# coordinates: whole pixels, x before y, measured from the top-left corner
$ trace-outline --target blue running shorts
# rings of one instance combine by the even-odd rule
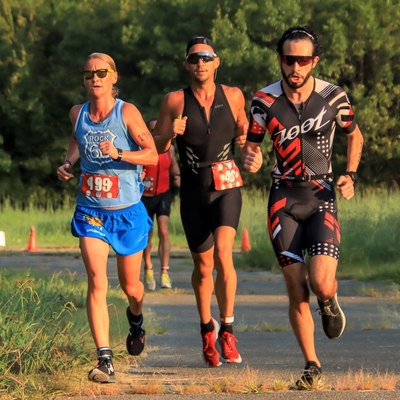
[[[118,255],[125,256],[132,255],[142,250],[147,246],[148,240],[148,233],[152,230],[153,222],[148,216],[146,209],[141,201],[133,205],[125,208],[119,209],[88,208],[77,204],[71,224],[71,231],[73,236],[78,237],[91,237],[100,239],[109,244]]]

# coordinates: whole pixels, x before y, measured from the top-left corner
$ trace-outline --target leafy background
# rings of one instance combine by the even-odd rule
[[[190,83],[183,67],[186,43],[195,35],[206,35],[214,40],[222,63],[216,81],[241,88],[249,105],[253,95],[257,90],[280,78],[280,72],[276,57],[276,44],[283,31],[291,26],[309,24],[318,34],[325,51],[314,75],[343,86],[347,90],[366,141],[360,172],[360,185],[396,188],[399,182],[400,152],[399,132],[400,74],[400,8],[397,0],[288,0],[284,2],[275,0],[96,0],[0,0],[0,203],[7,199],[19,204],[62,205],[65,198],[75,193],[77,181],[62,183],[57,181],[55,171],[63,160],[71,131],[69,108],[86,100],[81,72],[86,56],[95,51],[108,53],[115,59],[120,76],[119,83],[120,97],[137,105],[145,119],[158,115],[160,104],[166,93],[186,86]],[[269,170],[272,164],[269,140],[263,142],[264,163],[263,170],[255,175],[244,174],[246,186],[260,188],[269,183]],[[347,141],[344,134],[338,132],[334,149],[334,166],[340,173],[345,167]]]

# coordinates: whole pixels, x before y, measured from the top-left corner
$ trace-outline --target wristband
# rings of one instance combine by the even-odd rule
[[[72,166],[72,163],[67,159],[65,161],[64,159],[64,164],[63,164],[64,166],[67,162],[68,163],[70,167],[69,168],[73,167]]]
[[[347,171],[342,175],[346,175],[350,177],[353,181],[354,184],[357,181],[358,177],[357,173],[353,171]]]
[[[123,152],[122,149],[117,148],[118,152],[118,157],[113,161],[120,162],[123,156]]]

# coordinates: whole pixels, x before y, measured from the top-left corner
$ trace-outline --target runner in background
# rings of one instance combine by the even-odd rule
[[[171,280],[169,274],[169,269],[170,253],[171,247],[168,227],[172,201],[172,194],[170,188],[170,181],[175,187],[180,187],[180,171],[179,166],[175,158],[175,151],[172,145],[168,151],[159,155],[159,160],[156,166],[148,166],[144,168],[144,179],[145,189],[142,197],[142,201],[145,206],[149,216],[153,221],[156,216],[159,242],[158,245],[158,254],[160,261],[161,268],[160,279],[160,287],[170,289],[172,288]],[[156,287],[156,281],[154,276],[153,265],[151,259],[152,239],[154,229],[149,234],[148,244],[144,251],[143,255],[145,268],[145,283],[148,290],[154,291]],[[157,119],[153,118],[147,122],[147,126],[150,132],[153,132]]]

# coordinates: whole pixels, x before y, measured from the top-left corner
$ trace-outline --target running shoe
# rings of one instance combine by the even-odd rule
[[[172,287],[172,282],[170,278],[168,273],[164,272],[162,274],[161,272],[160,283],[160,287],[164,289],[171,289]]]
[[[145,269],[145,283],[148,291],[154,291],[156,288],[156,282],[154,278],[154,276],[153,269]]]
[[[98,352],[98,362],[96,366],[89,372],[88,377],[89,380],[94,382],[101,383],[116,383],[115,373],[113,364],[112,359],[112,355],[113,355],[111,350],[102,350]]]
[[[319,386],[321,382],[322,372],[321,367],[318,367],[317,363],[313,361],[309,361],[306,365],[302,375],[300,379],[296,383],[297,388],[300,390],[310,390],[315,388]]]
[[[132,316],[129,306],[127,309],[127,316],[130,327],[128,337],[127,335],[126,344],[127,350],[130,355],[136,356],[141,354],[145,346],[146,339],[145,335],[145,331],[144,327],[143,322],[139,324],[136,324],[131,321],[131,316]]]
[[[232,333],[224,332],[218,335],[218,341],[221,347],[221,358],[223,362],[228,363],[241,363],[242,359],[236,347],[236,344],[238,341]]]
[[[346,323],[346,319],[344,314],[338,303],[336,293],[333,298],[327,302],[323,303],[318,298],[319,309],[319,313],[322,317],[322,321],[323,329],[328,338],[333,339],[338,339],[342,334],[345,328]]]
[[[211,332],[205,333],[201,333],[203,344],[203,359],[207,366],[212,367],[217,367],[221,365],[220,359],[220,355],[215,345],[217,340],[218,336],[219,325],[216,320],[212,319],[212,322],[215,329]]]

